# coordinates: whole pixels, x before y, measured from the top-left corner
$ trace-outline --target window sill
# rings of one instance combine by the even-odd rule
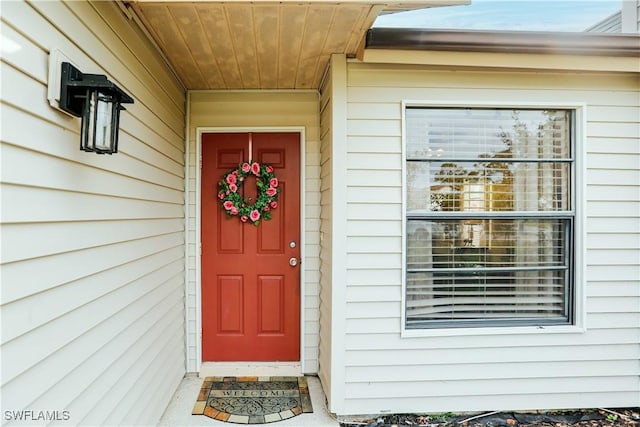
[[[584,327],[573,325],[560,325],[556,326],[528,326],[506,327],[448,328],[420,329],[403,329],[401,333],[401,338],[441,337],[458,336],[475,336],[498,335],[529,335],[552,334],[581,334],[587,332]]]

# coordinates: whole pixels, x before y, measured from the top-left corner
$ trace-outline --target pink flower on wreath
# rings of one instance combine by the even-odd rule
[[[244,215],[240,217],[240,220],[243,222],[247,222],[248,218],[246,215]]]
[[[241,165],[241,168],[244,173],[248,173],[251,169],[251,165],[250,167],[249,163],[246,162]]]
[[[260,169],[259,163],[255,162],[251,164],[251,172],[255,175],[259,175]]]
[[[274,169],[273,168],[273,167],[269,165],[269,166],[266,167],[266,171],[269,173],[272,173]]]
[[[278,204],[276,201],[272,201],[271,203],[270,201],[270,207],[274,209],[277,208]]]
[[[228,200],[223,203],[223,208],[224,206],[225,210],[230,210],[234,207],[235,207],[233,202]]]
[[[257,210],[255,209],[251,211],[250,215],[250,219],[254,222],[258,221],[260,217],[260,212]]]
[[[226,180],[228,184],[236,184],[237,180],[236,175],[232,174],[228,174],[230,175],[227,175]]]
[[[226,194],[224,192],[220,192],[219,194],[218,192],[218,198],[220,199],[224,199],[224,198]]]
[[[274,177],[270,179],[270,186],[274,188],[277,188],[278,186],[278,179]]]
[[[267,212],[270,211],[270,207],[268,205],[264,207],[263,210],[263,211]]]
[[[233,206],[230,210],[231,215],[238,215],[239,211],[237,207],[235,206]]]
[[[229,190],[234,193],[237,192],[238,188],[236,184],[230,184],[229,186]]]
[[[275,188],[271,187],[269,187],[266,191],[265,193],[269,196],[271,197],[275,195],[277,192],[277,190]]]

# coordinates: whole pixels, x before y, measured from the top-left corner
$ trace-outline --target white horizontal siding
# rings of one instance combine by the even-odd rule
[[[477,396],[500,396],[505,394],[505,390],[520,390],[526,395],[543,394],[551,391],[555,394],[573,393],[577,390],[587,390],[591,392],[628,393],[637,392],[637,379],[632,376],[617,376],[600,374],[607,377],[607,381],[602,381],[602,377],[596,372],[590,375],[576,378],[565,377],[561,378],[531,378],[520,370],[516,377],[507,379],[453,379],[429,381],[405,381],[375,382],[375,381],[347,383],[345,392],[355,398],[376,398],[382,393],[388,393],[390,389],[398,390],[396,398],[417,397],[429,398],[447,396],[453,399],[464,393],[465,399],[472,400]],[[488,408],[493,410],[504,408],[503,402],[497,400]],[[522,407],[533,408],[537,407],[540,396],[534,402],[521,403]],[[457,372],[458,367],[451,366],[450,370]],[[483,370],[484,366],[478,366],[477,370]],[[524,405],[534,405],[533,407]]]
[[[386,102],[399,99],[405,99],[409,100],[422,99],[413,87],[397,87],[392,93],[385,88],[375,87],[348,87],[348,97],[354,102],[364,102],[368,99],[374,99],[378,102]],[[580,100],[589,104],[602,105],[618,104],[623,107],[635,107],[637,103],[637,94],[631,90],[617,90],[613,88],[609,91],[583,90],[583,96]],[[538,102],[543,103],[548,101],[548,95],[533,89],[505,89],[500,98],[502,102],[511,102],[516,104],[526,98],[530,102]],[[452,88],[442,87],[434,87],[422,96],[426,99],[456,102],[460,99],[455,96],[455,92]],[[466,90],[468,99],[473,99],[479,102],[490,104],[496,101],[495,91],[488,89],[479,89],[469,88]],[[384,121],[380,136],[399,136],[400,127]],[[565,101],[573,100],[577,89],[571,91],[560,87],[556,94],[557,99],[561,99]],[[363,119],[353,127],[366,133],[366,128],[362,126]],[[611,94],[615,94],[615,102],[611,98]],[[373,136],[371,135],[361,134],[356,136]],[[368,122],[374,124],[377,122],[373,120]]]
[[[622,4],[622,10],[617,12],[601,21],[584,30],[587,32],[612,33],[640,33],[640,1],[636,0],[625,0],[621,2]]]
[[[197,144],[196,131],[198,127],[248,128],[253,127],[302,127],[305,132],[305,204],[305,257],[301,265],[305,268],[304,299],[304,346],[303,353],[305,372],[318,373],[318,357],[320,310],[319,306],[320,258],[320,223],[319,216],[321,205],[321,154],[319,101],[317,92],[303,91],[299,92],[289,91],[265,92],[255,91],[226,91],[192,91],[189,97],[189,152],[187,203],[188,220],[187,231],[188,255],[187,313],[188,329],[188,371],[198,372],[198,342],[200,335],[197,318],[199,314],[197,296],[200,279],[197,275],[196,241],[197,209],[196,167],[199,163],[196,159]]]
[[[398,322],[390,322],[383,318],[370,316],[363,318],[350,318],[347,322],[347,333],[351,334],[364,333],[372,328],[376,329],[376,333],[400,333],[400,319],[397,315]],[[617,328],[636,328],[640,319],[639,313],[629,313],[627,312],[617,313],[610,311],[602,313],[593,313],[590,317],[589,328],[600,329],[608,326],[614,321]],[[594,357],[590,353],[587,357]],[[606,292],[610,292],[607,286]],[[369,360],[363,363],[368,364]]]
[[[2,3],[2,40],[17,48],[2,50],[2,255],[2,384],[3,410],[68,410],[73,424],[147,425],[156,424],[184,373],[184,92],[140,30],[124,17],[114,2],[14,2]],[[136,100],[121,114],[120,152],[112,156],[100,156],[79,151],[79,121],[50,107],[47,101],[49,48],[59,48],[87,73],[105,73]]]
[[[640,130],[639,79],[637,75],[578,75],[574,74],[443,71],[398,66],[370,65],[353,62],[349,64],[348,96],[347,245],[347,299],[344,413],[427,412],[480,410],[637,405],[640,389],[640,345],[640,168]],[[586,332],[581,334],[501,334],[401,338],[402,205],[401,100],[493,102],[585,103],[587,122],[585,143],[587,172],[586,211]]]
[[[420,407],[422,412],[454,412],[459,411],[457,401],[461,399],[465,399],[467,411],[484,411],[488,408],[495,408],[500,411],[509,408],[516,410],[534,410],[537,402],[541,399],[553,401],[556,408],[568,408],[574,404],[575,396],[568,394],[551,392],[533,393],[527,395],[531,398],[525,402],[520,395],[512,395],[508,389],[503,389],[502,394],[474,395],[465,395],[465,381],[459,381],[458,399],[454,399],[447,395],[431,395],[428,399],[428,406],[418,390],[417,396],[403,397],[394,401],[387,398],[379,398],[367,396],[351,399],[349,408],[354,413],[365,414],[373,408],[382,413],[409,413],[414,412],[416,407]],[[581,407],[587,408],[600,407],[615,407],[620,403],[612,393],[608,392],[582,392],[581,397]],[[638,392],[621,390],[615,394],[625,401],[637,400]],[[396,388],[398,383],[390,383],[389,388]],[[428,385],[437,389],[440,383]],[[368,385],[362,384],[363,388]]]
[[[622,13],[623,12],[619,11],[590,27],[585,30],[586,32],[605,33],[620,33],[622,26]]]
[[[536,360],[529,362],[518,361],[514,362],[503,361],[495,362],[474,360],[464,362],[460,364],[446,363],[437,364],[429,369],[424,367],[424,363],[398,366],[391,370],[382,371],[368,366],[350,368],[347,380],[355,383],[373,381],[380,382],[413,381],[471,381],[502,379],[506,376],[516,379],[522,378],[531,379],[591,377],[604,375],[611,376],[626,376],[628,371],[634,369],[636,362],[632,360],[621,361],[612,367],[608,360],[600,361],[574,361],[569,365],[565,366],[554,361],[547,362]],[[482,369],[478,369],[477,364],[483,364]]]

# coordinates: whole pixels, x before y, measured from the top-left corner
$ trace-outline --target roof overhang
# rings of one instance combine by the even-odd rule
[[[375,28],[368,31],[365,44],[358,54],[358,58],[365,62],[398,63],[456,67],[509,68],[580,71],[595,71],[640,72],[640,36],[627,34],[561,33],[534,32],[433,30],[384,28]]]
[[[338,1],[316,0],[236,0],[218,1],[196,0],[121,0],[153,40],[187,89],[317,89],[327,66],[331,54],[338,53],[354,56],[362,45],[367,31],[379,14],[433,7],[469,4],[471,0],[342,0]]]

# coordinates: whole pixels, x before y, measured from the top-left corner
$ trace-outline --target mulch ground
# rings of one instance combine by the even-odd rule
[[[506,412],[458,416],[450,414],[429,415],[406,414],[381,416],[374,419],[366,419],[341,423],[341,427],[384,427],[417,426],[440,427],[511,427],[515,426],[522,427],[640,427],[640,408],[627,408],[610,410],[596,409],[588,410],[528,413]]]

